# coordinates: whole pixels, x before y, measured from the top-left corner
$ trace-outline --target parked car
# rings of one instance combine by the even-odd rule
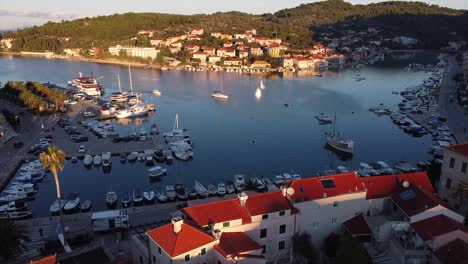
[[[86,151],[86,147],[84,145],[80,145],[79,148],[78,153],[85,153]]]
[[[79,137],[75,140],[74,141],[78,143],[79,142],[84,142],[88,141],[88,137],[84,136],[81,136]]]

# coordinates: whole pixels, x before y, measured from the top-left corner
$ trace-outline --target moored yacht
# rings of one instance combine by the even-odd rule
[[[110,208],[114,208],[117,204],[117,196],[116,192],[112,191],[109,191],[106,195],[106,202],[108,207]]]
[[[98,81],[94,77],[90,76],[85,76],[80,72],[78,77],[72,81],[68,83],[75,87],[80,91],[83,92],[88,95],[93,96],[100,96],[101,94],[101,90],[102,88]]]
[[[66,211],[72,211],[78,208],[78,207],[80,203],[80,197],[79,197],[77,192],[75,192],[69,194],[66,199],[68,201],[64,204],[63,209]]]

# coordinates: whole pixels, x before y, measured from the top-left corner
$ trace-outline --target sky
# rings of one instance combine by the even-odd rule
[[[208,14],[220,11],[240,11],[253,14],[272,13],[284,8],[288,8],[297,6],[303,3],[316,2],[309,0],[224,0],[80,0],[76,1],[60,0],[0,0],[0,30],[21,28],[33,25],[39,25],[49,21],[71,20],[78,18],[129,12],[152,12],[182,14],[198,14],[203,13]],[[431,4],[435,4],[452,8],[463,9],[468,9],[468,0],[419,0]],[[367,4],[373,2],[382,2],[386,0],[345,0],[354,4]]]

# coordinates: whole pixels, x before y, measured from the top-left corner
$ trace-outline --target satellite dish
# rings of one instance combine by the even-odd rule
[[[403,183],[403,187],[408,188],[409,186],[409,182],[408,181],[404,181]]]
[[[294,189],[289,187],[288,189],[287,187],[286,193],[291,196],[294,195],[295,191]]]

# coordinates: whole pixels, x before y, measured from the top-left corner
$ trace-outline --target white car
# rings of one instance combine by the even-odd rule
[[[73,105],[79,102],[72,100],[70,100],[66,102],[66,104]]]
[[[86,152],[86,147],[84,145],[80,145],[78,152],[78,153],[82,153]]]

